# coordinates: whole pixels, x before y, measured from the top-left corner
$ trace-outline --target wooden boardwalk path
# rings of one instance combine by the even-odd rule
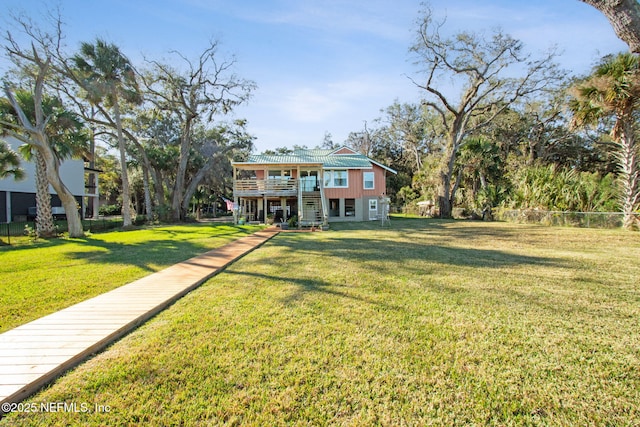
[[[266,229],[190,259],[103,294],[0,334],[0,404],[19,402],[85,359],[129,332],[223,269],[229,264],[262,244],[278,233],[275,229]]]

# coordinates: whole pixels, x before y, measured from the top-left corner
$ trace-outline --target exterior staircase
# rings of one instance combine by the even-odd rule
[[[321,193],[319,192],[304,192],[301,198],[302,208],[301,207],[302,218],[299,222],[301,226],[318,226],[324,224],[324,213]]]

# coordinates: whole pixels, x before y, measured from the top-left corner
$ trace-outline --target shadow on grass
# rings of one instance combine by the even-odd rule
[[[443,274],[457,274],[455,270],[466,269],[464,273],[472,282],[476,276],[473,269],[482,269],[484,278],[495,276],[490,270],[504,270],[494,274],[509,274],[508,269],[521,266],[530,267],[569,267],[568,261],[556,258],[526,255],[497,249],[474,248],[459,240],[466,235],[465,231],[475,226],[466,224],[464,230],[454,230],[463,237],[453,237],[439,224],[422,223],[426,228],[417,232],[420,239],[406,239],[401,234],[416,232],[415,224],[385,233],[373,233],[380,227],[371,227],[369,223],[347,226],[340,232],[293,234],[282,233],[267,243],[272,250],[272,256],[252,261],[259,264],[254,271],[229,271],[229,273],[274,281],[285,281],[298,287],[281,301],[286,304],[296,303],[312,293],[321,293],[375,304],[387,309],[401,310],[403,308],[378,299],[372,294],[342,284],[323,276],[337,270],[352,268],[356,266],[359,271],[351,274],[367,274],[367,279],[353,279],[357,281],[380,279],[380,283],[368,283],[388,293],[391,288],[385,288],[385,282],[402,275],[412,280],[424,280],[425,286],[441,292],[455,294],[464,291],[464,286],[450,285],[447,280],[441,280]],[[488,236],[506,239],[518,232],[500,228],[496,230],[483,230],[480,224],[480,230]],[[257,273],[264,265],[287,265],[279,276]],[[318,275],[312,272],[308,275],[295,271],[296,265],[306,268],[318,262]],[[372,230],[371,237],[363,237],[362,230]],[[349,271],[339,277],[349,280]],[[479,289],[474,292],[487,296],[485,292]],[[350,228],[354,230],[354,234],[349,233]]]
[[[524,233],[528,233],[548,229],[539,225],[532,224],[528,225],[518,224],[518,227],[513,227],[506,223],[498,222],[487,222],[476,220],[462,220],[427,218],[404,218],[392,218],[390,222],[382,226],[379,221],[334,223],[331,224],[331,231],[359,231],[363,230],[380,231],[396,231],[401,236],[412,235],[416,233],[425,233],[430,236],[438,236],[449,239],[467,239],[471,238],[478,239],[503,239],[516,238]]]
[[[211,238],[220,241],[216,247],[220,247],[237,239],[251,234],[254,230],[248,230],[241,228],[231,228],[222,232],[200,233],[194,234],[193,230],[167,229],[157,229],[152,232],[157,235],[164,235],[168,238],[157,239],[131,243],[111,242],[93,238],[75,239],[77,243],[91,247],[100,248],[95,251],[80,251],[67,253],[67,257],[86,260],[94,258],[101,263],[109,263],[134,265],[151,272],[158,271],[157,264],[168,265],[183,261],[202,254],[214,248],[204,242]],[[184,235],[193,235],[193,238],[183,239]]]
[[[72,250],[65,250],[63,257],[73,260],[80,260],[102,264],[124,264],[138,267],[150,272],[158,271],[158,265],[168,265],[183,261],[213,249],[211,244],[206,244],[212,240],[218,240],[220,244],[214,246],[219,247],[250,234],[257,230],[221,224],[206,226],[211,228],[211,232],[204,228],[200,229],[160,228],[125,231],[110,231],[112,235],[122,233],[123,239],[116,238],[112,241],[101,238],[102,234],[81,238],[67,239],[61,238],[40,241],[33,245],[11,248],[10,251],[21,251],[38,250],[38,248],[62,247],[70,245],[78,245],[83,249]],[[136,240],[126,241],[128,233],[152,231],[153,237],[146,240]]]
[[[294,284],[298,289],[280,301],[286,305],[292,305],[301,301],[307,296],[314,293],[320,293],[339,298],[349,299],[368,304],[380,306],[386,309],[398,310],[402,307],[392,305],[382,301],[378,301],[358,295],[344,291],[337,290],[338,285],[322,280],[305,278],[276,276],[260,273],[250,272],[244,271],[228,270],[226,274],[247,276],[251,278],[264,279],[279,283],[286,282]]]
[[[486,249],[466,248],[443,245],[439,239],[431,240],[427,238],[413,242],[399,241],[371,238],[357,238],[349,237],[344,235],[335,238],[331,237],[320,240],[308,239],[300,239],[281,235],[272,241],[271,245],[280,245],[295,253],[320,255],[326,258],[326,263],[333,259],[340,258],[365,262],[372,262],[372,266],[378,265],[389,266],[383,269],[406,268],[409,261],[417,260],[463,267],[500,268],[521,265],[539,265],[560,266],[561,261],[555,258],[524,255],[497,250]]]

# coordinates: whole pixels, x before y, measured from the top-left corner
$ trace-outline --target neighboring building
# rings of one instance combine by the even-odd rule
[[[337,221],[356,221],[375,220],[385,213],[383,205],[386,200],[386,174],[398,172],[346,147],[332,150],[321,149],[297,150],[289,154],[264,155],[250,155],[248,162],[234,162],[234,200],[239,217],[243,217],[248,221],[258,221],[263,222],[272,214],[276,223],[296,215],[301,226],[319,225]]]
[[[21,159],[21,167],[25,172],[25,178],[16,182],[13,177],[0,179],[0,222],[17,222],[26,220],[34,214],[34,209],[36,205],[35,164]],[[79,205],[84,218],[84,197],[91,199],[98,197],[97,188],[91,189],[89,194],[85,193],[85,169],[83,160],[67,159],[60,166],[59,172],[63,182],[75,197]],[[51,201],[54,212],[61,212],[61,202],[53,188],[49,185],[49,191],[52,196]],[[3,138],[13,150],[17,151],[22,142],[13,138]],[[97,180],[97,171],[93,170],[89,174],[95,174]]]

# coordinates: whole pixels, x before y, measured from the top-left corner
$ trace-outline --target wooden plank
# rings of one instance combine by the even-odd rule
[[[4,356],[0,355],[0,365],[8,367],[16,367],[16,371],[20,365],[30,365],[41,362],[43,360],[43,356],[39,355],[29,355],[24,353],[17,356]],[[69,358],[70,354],[56,355],[47,354],[46,357],[48,363],[52,363],[59,364],[63,362]]]
[[[60,363],[55,363],[50,359],[46,362],[40,360],[35,363],[30,364],[8,365],[0,365],[0,376],[8,376],[10,375],[14,377],[19,376],[30,376],[34,374],[38,374],[40,375],[48,373],[57,367]]]

